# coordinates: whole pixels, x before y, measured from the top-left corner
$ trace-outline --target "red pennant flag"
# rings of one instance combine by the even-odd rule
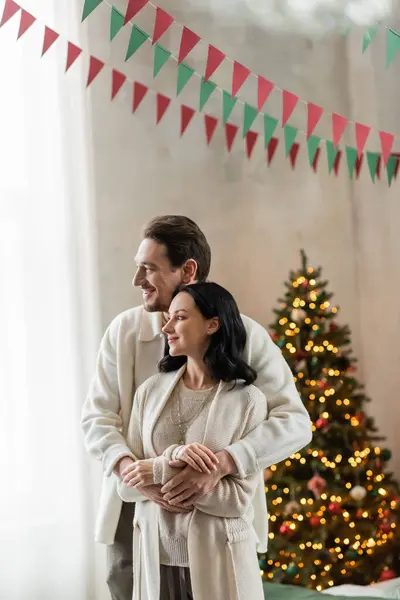
[[[207,144],[210,144],[212,138],[216,128],[218,121],[215,117],[205,114],[204,117],[205,126],[206,134]]]
[[[232,84],[232,97],[235,97],[239,90],[247,79],[251,72],[249,69],[236,61],[235,60],[233,65]]]
[[[129,0],[126,13],[125,15],[124,24],[125,25],[139,12],[140,12],[148,2],[150,0]]]
[[[322,116],[323,112],[322,108],[312,103],[308,103],[307,106],[308,113],[307,128],[307,140],[312,135],[316,127]]]
[[[157,93],[157,110],[156,125],[160,122],[164,115],[171,101],[171,99],[159,93]]]
[[[115,69],[113,69],[112,74],[112,90],[111,99],[113,100],[118,93],[127,78],[126,75],[120,72]]]
[[[0,27],[2,26],[9,20],[19,11],[21,7],[13,0],[6,0],[4,7],[2,18],[0,23]]]
[[[47,26],[45,26],[45,30],[43,44],[42,53],[41,55],[42,57],[55,42],[58,39],[59,35],[58,33],[51,29]]]
[[[287,122],[291,116],[298,102],[299,97],[292,93],[286,90],[282,91],[283,96],[282,119],[282,126],[284,126]]]
[[[250,159],[256,142],[258,137],[258,133],[254,131],[249,130],[246,134],[246,149],[247,157]]]
[[[93,56],[90,56],[90,63],[87,84],[86,88],[90,85],[100,72],[103,68],[105,63],[97,58]]]
[[[278,146],[279,140],[278,138],[272,137],[268,144],[267,151],[267,157],[268,165],[270,165],[274,157],[276,150]]]
[[[76,60],[80,55],[82,53],[82,49],[78,47],[70,42],[68,42],[67,60],[66,67],[66,71],[70,70],[69,69]]]
[[[319,146],[316,151],[312,165],[312,168],[315,173],[317,172],[317,168],[320,155],[321,149]]]
[[[334,162],[333,169],[336,176],[338,175],[341,159],[342,155],[342,151],[338,151]]]
[[[395,139],[393,134],[384,132],[383,131],[379,131],[380,138],[381,142],[383,159],[384,164],[386,167],[392,148],[394,143],[394,139]]]
[[[376,176],[379,180],[381,176],[381,169],[382,157],[380,154],[377,161],[376,170]]]
[[[181,130],[180,135],[182,136],[186,130],[196,111],[192,108],[185,105],[181,105]]]
[[[257,104],[259,113],[261,111],[263,106],[268,98],[274,87],[274,84],[263,77],[258,75],[258,104]]]
[[[358,179],[360,174],[361,169],[363,162],[364,154],[362,154],[357,157],[355,165],[355,169],[356,179]]]
[[[204,80],[207,81],[212,75],[220,65],[223,61],[226,55],[217,48],[211,45],[209,45],[208,49],[208,53],[205,73]]]
[[[348,122],[348,119],[333,112],[332,116],[333,138],[333,143],[335,148],[337,147],[343,134],[345,129]]]
[[[133,85],[133,101],[132,110],[133,114],[135,112],[145,96],[148,90],[148,87],[136,81],[135,81]]]
[[[293,170],[295,167],[295,166],[298,154],[300,148],[300,144],[296,142],[292,144],[292,146],[289,153],[289,156],[292,168]]]
[[[396,161],[394,173],[393,175],[394,179],[397,179],[398,171],[399,173],[400,159],[400,154],[398,153],[391,153],[393,154],[391,155],[396,157]]]
[[[35,17],[23,9],[21,9],[21,13],[19,30],[18,32],[17,39],[19,39],[33,24],[36,21],[36,17]]]
[[[356,144],[358,152],[358,156],[360,157],[363,151],[369,135],[371,130],[371,127],[355,122],[355,130]]]
[[[157,5],[156,11],[156,15],[153,33],[152,41],[152,45],[154,45],[168,29],[175,20],[167,13],[159,7]]]
[[[230,123],[226,123],[225,126],[225,133],[226,141],[228,152],[230,152],[235,138],[238,130],[238,127],[235,125]]]
[[[197,44],[200,40],[200,37],[195,33],[189,29],[184,25],[182,32],[181,40],[178,58],[178,64],[180,64]]]

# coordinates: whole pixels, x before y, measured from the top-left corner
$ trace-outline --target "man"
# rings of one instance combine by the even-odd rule
[[[180,284],[206,280],[210,271],[211,251],[204,234],[192,220],[183,216],[164,216],[154,218],[144,227],[143,238],[136,256],[137,270],[132,283],[142,289],[144,305],[126,311],[115,318],[108,328],[101,342],[96,371],[82,413],[82,424],[87,449],[90,455],[103,462],[104,479],[96,531],[96,540],[108,545],[109,574],[107,580],[113,600],[132,600],[132,528],[135,504],[122,503],[116,491],[117,479],[132,462],[134,458],[125,440],[134,393],[138,386],[157,371],[157,365],[164,353],[165,339],[161,330],[175,287]],[[311,441],[311,422],[295,387],[292,374],[281,353],[262,326],[243,316],[247,334],[245,359],[258,373],[256,385],[263,391],[267,399],[266,420],[243,440],[218,453],[219,469],[208,474],[197,472],[188,466],[173,478],[164,489],[155,485],[140,488],[141,495],[174,513],[186,510],[179,504],[187,500],[196,501],[214,488],[222,477],[235,473],[242,477],[258,472],[298,451]],[[180,503],[170,505],[172,499]]]

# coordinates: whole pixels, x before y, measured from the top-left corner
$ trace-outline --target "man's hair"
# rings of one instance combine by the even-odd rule
[[[173,268],[179,268],[189,259],[196,260],[197,266],[196,281],[201,282],[206,281],[209,274],[211,262],[211,252],[210,247],[204,234],[195,222],[187,217],[178,215],[157,216],[151,220],[144,226],[143,233],[143,237],[151,239],[165,246],[167,251],[167,255]]]

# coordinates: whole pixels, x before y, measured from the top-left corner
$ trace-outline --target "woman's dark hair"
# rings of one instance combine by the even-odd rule
[[[248,385],[254,383],[257,377],[257,372],[244,361],[243,354],[246,343],[247,335],[236,301],[226,289],[216,283],[208,282],[202,282],[189,285],[181,285],[173,292],[173,297],[182,292],[189,294],[193,299],[197,308],[206,319],[219,318],[219,328],[211,337],[210,343],[203,360],[209,368],[214,381],[235,382],[242,380]],[[187,362],[187,356],[178,356],[174,357],[169,354],[169,348],[166,343],[165,355],[159,365],[159,371],[164,372],[176,371]]]

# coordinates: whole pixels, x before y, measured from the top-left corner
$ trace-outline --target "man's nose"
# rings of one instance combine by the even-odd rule
[[[140,269],[137,269],[132,281],[132,286],[137,287],[141,285],[143,280],[143,276],[140,271]]]

